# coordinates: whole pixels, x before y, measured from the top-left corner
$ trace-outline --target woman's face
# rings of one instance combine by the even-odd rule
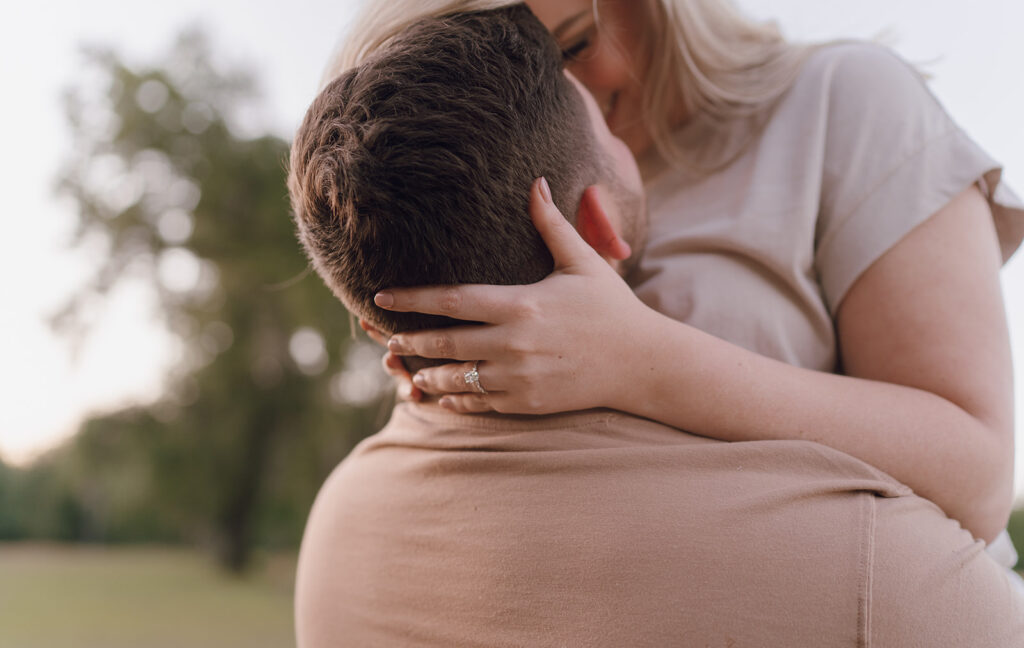
[[[636,0],[597,0],[600,29],[595,19],[593,0],[527,0],[527,4],[544,25],[553,33],[562,50],[567,69],[588,88],[600,106],[610,130],[627,144],[635,156],[643,153],[651,144],[642,116],[642,81],[644,71],[638,63],[642,28],[641,3]]]

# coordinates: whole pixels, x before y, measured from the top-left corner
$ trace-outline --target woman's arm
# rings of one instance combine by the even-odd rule
[[[632,403],[629,411],[723,440],[802,439],[816,441],[851,454],[889,473],[938,505],[978,537],[990,541],[1005,527],[1012,504],[1013,452],[1013,415],[1011,354],[998,276],[1001,259],[988,205],[977,189],[972,187],[908,235],[867,270],[852,287],[838,309],[836,325],[845,376],[815,372],[768,359],[662,317],[652,318],[638,339],[645,349],[623,384],[634,386],[613,408]]]
[[[395,309],[441,313],[492,324],[393,337],[391,350],[433,357],[481,360],[481,383],[495,394],[448,396],[456,410],[538,413],[604,406],[644,416],[698,434],[730,441],[762,439],[806,439],[837,448],[880,468],[931,500],[978,537],[990,541],[1004,528],[1011,505],[1013,450],[1012,377],[1009,343],[998,278],[1001,260],[988,206],[978,190],[972,187],[912,232],[874,264],[854,284],[838,309],[836,323],[845,376],[794,367],[750,352],[654,312],[622,292],[623,283],[586,248],[560,216],[533,214],[559,265],[555,275],[536,285],[500,289],[479,286],[388,292]],[[456,391],[464,365],[420,371],[417,384],[429,391]]]

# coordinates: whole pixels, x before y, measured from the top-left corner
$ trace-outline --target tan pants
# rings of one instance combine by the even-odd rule
[[[311,513],[300,556],[296,598],[296,621],[300,648],[336,646],[592,646],[796,647],[867,646],[878,648],[1024,646],[1024,603],[1004,572],[974,539],[932,504],[863,462],[816,444],[803,442],[717,443],[629,417],[599,412],[527,422],[494,421],[469,424],[408,407],[399,410],[385,430],[359,447],[326,482]]]

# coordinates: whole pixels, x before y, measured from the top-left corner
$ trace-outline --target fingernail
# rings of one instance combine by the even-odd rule
[[[418,387],[422,388],[426,386],[426,380],[424,376],[418,373],[412,377],[412,382]]]
[[[449,397],[442,397],[439,401],[439,405],[445,409],[454,410],[454,404],[453,400]]]
[[[539,181],[539,189],[542,199],[547,203],[552,203],[552,198],[549,185],[545,178],[541,177]]]
[[[394,304],[394,296],[389,292],[379,292],[374,297],[374,301],[377,306],[383,308],[391,308]]]
[[[388,340],[387,346],[388,350],[394,353],[400,354],[404,352],[404,349],[400,340],[395,337],[393,337]]]

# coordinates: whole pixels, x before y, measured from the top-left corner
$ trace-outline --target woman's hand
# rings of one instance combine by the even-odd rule
[[[436,314],[484,324],[398,334],[389,340],[388,349],[395,354],[465,361],[420,370],[412,380],[424,392],[443,395],[441,405],[459,412],[497,411],[507,413],[542,414],[613,405],[625,388],[631,357],[630,345],[639,323],[650,311],[634,295],[618,274],[584,241],[553,204],[543,178],[531,188],[530,216],[554,257],[555,272],[536,284],[520,286],[469,285],[386,290],[376,295],[376,305],[390,310]],[[464,378],[476,361],[480,384],[488,393],[480,395]]]
[[[386,373],[395,379],[396,389],[399,398],[405,400],[420,401],[423,395],[420,389],[413,384],[411,375],[399,356],[388,351],[382,358],[382,364]],[[374,327],[365,320],[359,318],[359,325],[371,339],[386,348],[388,340],[385,334]]]

